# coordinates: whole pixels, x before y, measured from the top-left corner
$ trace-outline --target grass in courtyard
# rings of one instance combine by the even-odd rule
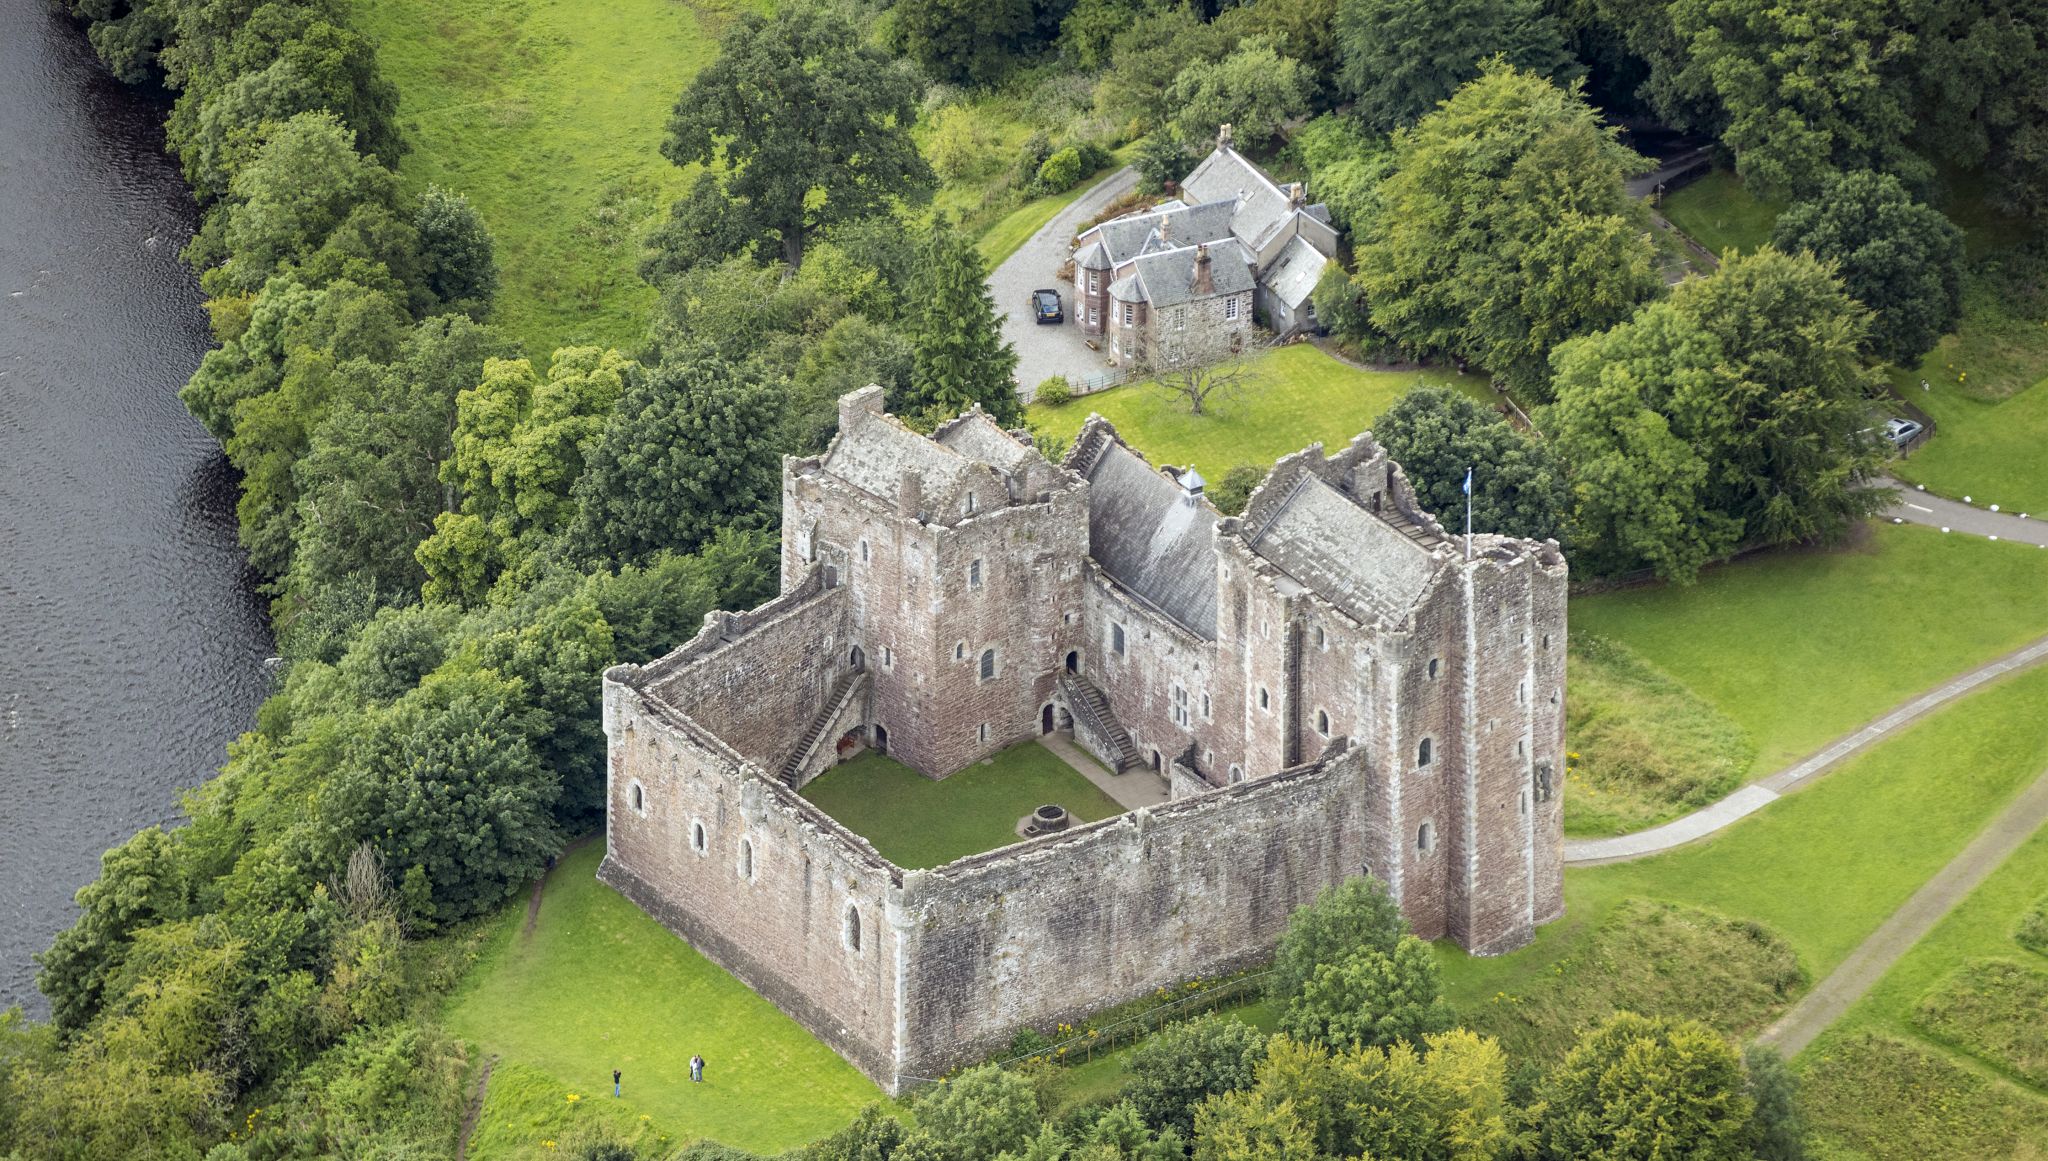
[[[1573,599],[1572,629],[1616,641],[1690,688],[1744,729],[1758,750],[1753,774],[1772,772],[1910,697],[2048,632],[2048,551],[2018,544],[1944,535],[1935,529],[1878,525],[1856,546],[1838,551],[1774,553],[1709,570],[1695,586],[1642,588]]]
[[[1741,785],[1755,755],[1744,729],[1689,689],[1619,644],[1584,632],[1571,634],[1568,655],[1566,834],[1599,835],[1642,829],[1716,800]]]
[[[1791,948],[1809,979],[1820,979],[1976,835],[2048,762],[2048,670],[2035,669],[1985,687],[1865,753],[1805,791],[1789,796],[1706,842],[1638,862],[1566,871],[1567,917],[1540,930],[1532,946],[1506,956],[1477,959],[1446,943],[1437,945],[1449,998],[1462,1012],[1481,1013],[1491,1004],[1566,1007],[1585,995],[1597,1006],[1568,1016],[1588,1023],[1606,1014],[1596,1005],[1607,989],[1674,1000],[1693,993],[1682,984],[1688,973],[1714,970],[1711,964],[1599,956],[1602,926],[1629,899],[1681,904],[1761,925]],[[1633,977],[1633,982],[1604,981],[1595,989],[1577,982],[1581,972]],[[1715,1019],[1711,1005],[1702,1011],[1672,1013]]]
[[[1320,439],[1332,453],[1369,426],[1402,395],[1422,383],[1453,387],[1492,407],[1496,401],[1480,377],[1433,369],[1420,371],[1363,371],[1344,364],[1309,343],[1297,343],[1267,352],[1253,359],[1248,385],[1236,399],[1209,402],[1203,415],[1192,415],[1184,402],[1153,384],[1135,384],[1087,396],[1057,408],[1034,405],[1027,416],[1033,429],[1071,439],[1091,412],[1099,412],[1115,424],[1120,434],[1156,463],[1194,464],[1213,480],[1234,464],[1251,464],[1263,467]]]
[[[603,849],[594,844],[566,858],[552,875],[532,935],[522,934],[527,910],[523,902],[510,906],[445,1016],[450,1029],[501,1058],[478,1135],[491,1149],[471,1152],[477,1158],[556,1156],[540,1144],[577,1126],[576,1105],[603,1103],[605,1119],[646,1124],[682,1143],[707,1137],[756,1151],[784,1150],[834,1131],[881,1094],[876,1087],[802,1028],[594,877]],[[707,1058],[707,1082],[688,1082],[687,1060],[695,1052]],[[613,1068],[624,1071],[625,1099],[613,1105],[608,1084]]]
[[[1733,172],[1718,169],[1702,178],[1666,195],[1658,211],[1681,230],[1719,256],[1732,249],[1751,254],[1767,243],[1777,216],[1786,208],[1786,203],[1758,201]]]
[[[853,831],[868,839],[884,857],[908,869],[928,868],[1020,841],[1015,829],[1019,821],[1039,805],[1055,802],[1081,821],[1097,821],[1123,812],[1122,806],[1036,741],[1014,746],[937,782],[887,757],[867,754],[827,772],[806,786],[803,795]]]
[[[686,188],[689,177],[658,154],[670,106],[691,76],[713,57],[723,24],[746,0],[619,0],[596,8],[569,0],[383,0],[355,5],[356,25],[376,43],[382,69],[401,91],[400,122],[411,146],[400,173],[416,189],[432,182],[468,195],[494,236],[503,281],[496,318],[543,366],[550,351],[569,342],[637,346],[657,296],[635,274],[639,235]]]

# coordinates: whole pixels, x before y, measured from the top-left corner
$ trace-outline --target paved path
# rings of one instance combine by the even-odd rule
[[[1900,484],[1900,499],[1883,514],[1890,519],[1943,528],[1957,533],[1982,536],[2048,548],[2048,519],[2036,518],[2036,514],[2007,511],[1991,512],[1988,506],[1997,499],[1974,497],[1969,504],[1918,491],[1911,485]]]
[[[1071,256],[1070,244],[1078,226],[1136,187],[1138,175],[1132,167],[1117,170],[1066,207],[990,273],[988,281],[998,311],[1003,313],[1003,337],[1015,346],[1020,358],[1015,375],[1020,394],[1027,398],[1040,381],[1057,373],[1076,378],[1107,368],[1105,356],[1087,348],[1076,318],[1071,283],[1062,286],[1056,277],[1057,271]],[[1037,324],[1029,311],[1029,294],[1039,288],[1059,289],[1068,320],[1057,326]]]
[[[2048,637],[2044,637],[1904,703],[1883,716],[1839,738],[1820,751],[1713,804],[1661,826],[1628,835],[1597,839],[1569,840],[1565,845],[1566,862],[1574,866],[1626,861],[1661,853],[1711,835],[1765,806],[1909,724],[1991,680],[2048,660]]]
[[[1112,774],[1084,751],[1066,733],[1057,732],[1040,736],[1039,742],[1128,810],[1165,803],[1169,797],[1163,779],[1148,770],[1136,770],[1121,774]]]
[[[2048,820],[2048,773],[2044,773],[1950,862],[1877,929],[1832,972],[1757,1039],[1789,1058],[1797,1054],[1863,996],[1916,942]]]

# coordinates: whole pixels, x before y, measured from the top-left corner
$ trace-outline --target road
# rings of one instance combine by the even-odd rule
[[[1115,172],[1076,199],[1037,232],[988,276],[997,311],[1003,312],[1003,335],[1018,351],[1019,360],[1015,376],[1020,394],[1027,400],[1038,383],[1055,373],[1075,378],[1107,368],[1103,355],[1087,348],[1075,318],[1071,284],[1062,286],[1055,275],[1071,255],[1071,241],[1078,227],[1135,187],[1139,176],[1129,166]],[[1029,294],[1039,288],[1059,288],[1069,318],[1057,326],[1037,324],[1029,311]]]
[[[2036,519],[2033,513],[1991,512],[1988,503],[1963,503],[1916,490],[1913,486],[1901,484],[1900,498],[1884,515],[1889,519],[1936,527],[1959,534],[1976,535],[2048,548],[2048,519]]]

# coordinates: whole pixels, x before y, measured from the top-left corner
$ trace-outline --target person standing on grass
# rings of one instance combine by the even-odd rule
[[[613,1069],[614,1095],[615,1099],[620,1098],[620,1091],[622,1074],[620,1069]]]
[[[691,1081],[702,1083],[705,1062],[701,1055],[693,1055],[689,1063]]]

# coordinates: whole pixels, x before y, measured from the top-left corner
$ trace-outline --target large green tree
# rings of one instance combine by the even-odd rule
[[[1265,1035],[1238,1021],[1212,1017],[1170,1024],[1134,1048],[1125,1068],[1130,1078],[1123,1092],[1147,1124],[1162,1132],[1171,1131],[1185,1139],[1193,1134],[1196,1107],[1209,1097],[1251,1087],[1256,1078],[1257,1069],[1266,1052]]]
[[[1906,365],[1917,363],[1962,318],[1963,233],[1939,211],[1913,199],[1896,177],[1861,170],[1829,179],[1817,198],[1791,206],[1775,223],[1771,245],[1784,252],[1808,251],[1832,265],[1847,292],[1870,309],[1874,317],[1867,338],[1870,352],[1880,359]]]
[[[1543,1157],[1564,1161],[1598,1157],[1604,1161],[1744,1161],[1748,1156],[1746,1133],[1752,1107],[1741,1062],[1732,1046],[1716,1032],[1696,1022],[1652,1019],[1621,1011],[1585,1033],[1543,1083],[1538,1124]]]
[[[1455,1017],[1442,997],[1435,960],[1428,946],[1412,935],[1403,935],[1389,952],[1372,947],[1356,948],[1336,962],[1319,964],[1300,992],[1288,1004],[1281,1017],[1281,1027],[1295,1037],[1339,1047],[1360,1046],[1383,1047],[1449,1029]]]
[[[481,318],[487,314],[500,284],[493,241],[482,220],[464,196],[429,184],[414,213],[413,224],[420,238],[421,276],[424,289],[444,306]]]
[[[1472,530],[1541,540],[1560,536],[1569,501],[1564,472],[1548,443],[1518,431],[1511,423],[1465,396],[1443,388],[1427,387],[1407,393],[1373,424],[1373,432],[1407,476],[1425,510],[1435,513],[1447,527],[1459,526],[1464,512],[1466,472],[1471,471]]]
[[[678,204],[677,213],[711,220],[677,222],[682,229],[706,232],[722,240],[773,241],[789,266],[800,265],[810,234],[826,226],[872,215],[895,199],[927,191],[934,178],[909,133],[917,115],[918,84],[900,64],[867,41],[845,16],[831,9],[796,3],[780,6],[771,17],[748,12],[738,17],[721,40],[719,57],[696,76],[674,105],[661,151],[677,165],[703,164],[712,168],[698,178],[698,189],[713,192]]]
[[[1014,348],[1002,337],[999,319],[978,250],[943,217],[933,224],[925,245],[926,296],[913,333],[915,360],[909,397],[894,406],[900,414],[957,413],[977,403],[1005,427],[1022,421],[1022,409],[1016,397],[1013,375],[1018,359]]]
[[[1302,63],[1279,54],[1269,40],[1251,37],[1219,61],[1194,61],[1176,75],[1168,95],[1175,109],[1174,125],[1183,141],[1214,140],[1221,124],[1233,125],[1234,138],[1248,148],[1263,150],[1278,142],[1284,123],[1306,112],[1313,89],[1313,76]]]
[[[1439,109],[1395,136],[1393,171],[1378,188],[1378,208],[1360,240],[1356,279],[1378,327],[1400,345],[1422,353],[1447,353],[1474,359],[1515,387],[1541,399],[1546,393],[1549,352],[1561,341],[1618,323],[1658,289],[1645,212],[1623,189],[1623,176],[1643,164],[1577,95],[1538,76],[1494,61]]]
[[[1540,0],[1340,0],[1335,14],[1340,86],[1355,99],[1354,113],[1372,130],[1385,133],[1413,123],[1479,74],[1482,62],[1496,58],[1537,74],[1558,75],[1568,70],[1561,30]]]
[[[892,29],[897,47],[937,79],[958,84],[981,85],[997,81],[1014,64],[1020,51],[1029,45],[1037,25],[1034,0],[900,0],[892,9]]]
[[[1746,543],[1771,544],[1834,537],[1887,502],[1886,492],[1861,484],[1883,461],[1869,434],[1871,397],[1879,387],[1860,354],[1869,315],[1811,255],[1784,255],[1769,248],[1727,263],[1712,277],[1689,279],[1627,323],[1561,347],[1555,357],[1557,398],[1548,422],[1560,456],[1571,468],[1576,543],[1597,571],[1646,563],[1667,579],[1690,581],[1700,565]]]
[[[1919,21],[1915,61],[1917,143],[1964,170],[1983,166],[1991,179],[1990,193],[1996,203],[2011,212],[2038,216],[2048,209],[2048,6],[2037,0],[1977,0],[1971,4],[1921,0],[1910,6]]]

